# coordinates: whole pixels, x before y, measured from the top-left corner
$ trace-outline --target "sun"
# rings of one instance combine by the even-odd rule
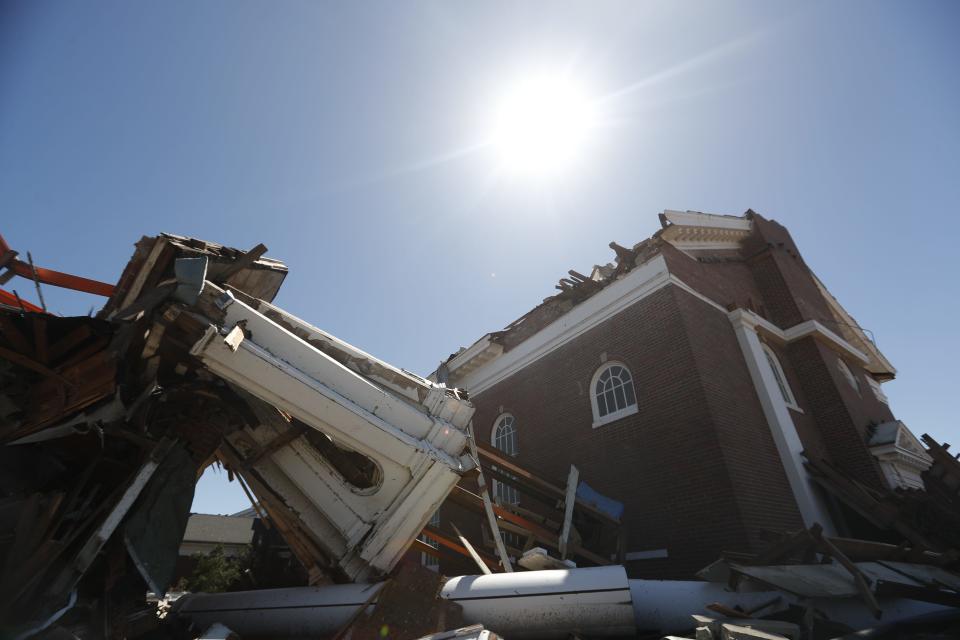
[[[555,174],[571,165],[582,151],[590,130],[594,125],[594,114],[590,99],[582,86],[570,78],[561,76],[538,75],[521,79],[504,94],[496,108],[492,139],[502,168],[513,174],[545,176]]]

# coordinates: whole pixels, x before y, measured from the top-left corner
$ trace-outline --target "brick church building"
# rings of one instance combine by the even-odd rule
[[[688,578],[724,551],[754,551],[766,545],[762,532],[793,530],[819,522],[827,532],[852,536],[865,523],[814,485],[804,466],[804,456],[826,461],[870,487],[921,487],[920,474],[931,462],[913,435],[893,414],[880,385],[894,378],[895,369],[804,261],[786,228],[749,210],[741,217],[666,210],[660,217],[663,229],[629,249],[611,242],[617,261],[559,281],[559,292],[499,332],[489,333],[445,361],[433,376],[449,385],[466,388],[477,408],[473,423],[477,437],[545,476],[563,479],[572,463],[596,490],[624,504],[630,576]],[[523,501],[512,488],[502,485],[493,489],[500,501]]]

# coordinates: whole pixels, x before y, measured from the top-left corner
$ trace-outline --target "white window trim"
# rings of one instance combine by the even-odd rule
[[[440,559],[422,551],[421,553],[421,566],[435,572],[439,572]],[[438,550],[440,544],[426,534],[421,534],[417,539]],[[433,513],[427,524],[439,529],[440,523],[440,514],[439,509]]]
[[[491,447],[509,457],[515,457],[519,452],[509,453],[499,448],[496,443],[497,439],[497,434],[499,425],[502,420],[507,417],[512,418],[511,426],[516,434],[517,431],[516,422],[517,422],[516,418],[511,412],[505,412],[498,415],[495,419],[491,431],[490,440]]]
[[[782,382],[784,391],[786,392],[786,396],[783,400],[788,408],[797,412],[803,413],[802,409],[797,405],[796,399],[778,356],[768,344],[761,343],[762,348],[767,357],[768,363],[774,367],[773,374],[778,383]],[[781,385],[778,384],[778,390]]]
[[[805,467],[802,453],[804,449],[793,420],[787,408],[763,349],[758,333],[765,321],[754,313],[740,308],[728,314],[734,329],[778,453],[805,526],[810,527],[819,522],[832,536],[836,530],[823,498]]]
[[[838,362],[837,367],[841,374],[851,387],[851,388],[855,390],[858,395],[862,395],[860,382],[847,363],[843,359],[838,357]]]
[[[632,371],[627,365],[619,361],[609,361],[603,363],[595,372],[592,378],[588,389],[590,397],[593,419],[592,428],[597,428],[624,418],[638,413],[639,409],[639,399],[636,388],[635,381]],[[595,388],[599,377],[608,369],[613,366],[619,366],[625,369],[629,373],[634,393],[635,404],[600,417]]]
[[[498,415],[495,419],[491,428],[490,441],[492,448],[501,453],[508,458],[517,456],[519,452],[519,441],[516,416],[509,412],[505,412]],[[511,424],[517,439],[517,451],[510,453],[504,451],[498,448],[496,443],[498,427],[500,423],[505,417],[509,417],[513,419]],[[491,479],[491,496],[494,500],[499,501],[498,492],[498,485],[501,483],[495,479]],[[519,504],[519,492],[516,487],[509,487],[517,497],[516,502],[512,503],[515,506]]]
[[[867,374],[866,378],[872,392],[877,400],[885,404],[889,404],[888,398],[882,389],[880,383],[871,376]]]

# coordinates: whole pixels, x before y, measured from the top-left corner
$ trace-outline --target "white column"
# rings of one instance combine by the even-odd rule
[[[767,360],[756,330],[759,318],[753,313],[739,309],[727,315],[732,323],[780,457],[790,486],[806,527],[819,523],[827,534],[834,534],[835,528],[822,500],[816,493],[814,482],[805,471],[802,455],[803,447],[788,409]]]

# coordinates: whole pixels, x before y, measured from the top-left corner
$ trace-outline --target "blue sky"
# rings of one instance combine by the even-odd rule
[[[808,262],[899,369],[898,380],[885,385],[895,413],[915,431],[956,442],[960,432],[952,407],[958,358],[957,205],[960,200],[960,6],[953,2],[448,2],[0,2],[0,231],[21,253],[30,250],[41,265],[115,282],[140,235],[169,231],[247,248],[263,241],[292,270],[276,302],[298,315],[398,366],[425,374],[450,352],[511,321],[541,300],[570,267],[581,271],[613,259],[606,243],[633,244],[658,229],[657,213],[665,208],[739,214],[749,207],[788,226]],[[539,179],[505,174],[488,141],[490,116],[507,84],[532,71],[571,74],[601,106],[603,118],[563,174]],[[245,498],[221,477],[201,481],[194,509],[226,513],[246,507]],[[46,289],[49,304],[62,314],[85,313],[103,300]],[[29,296],[33,287],[21,280],[17,290]]]

